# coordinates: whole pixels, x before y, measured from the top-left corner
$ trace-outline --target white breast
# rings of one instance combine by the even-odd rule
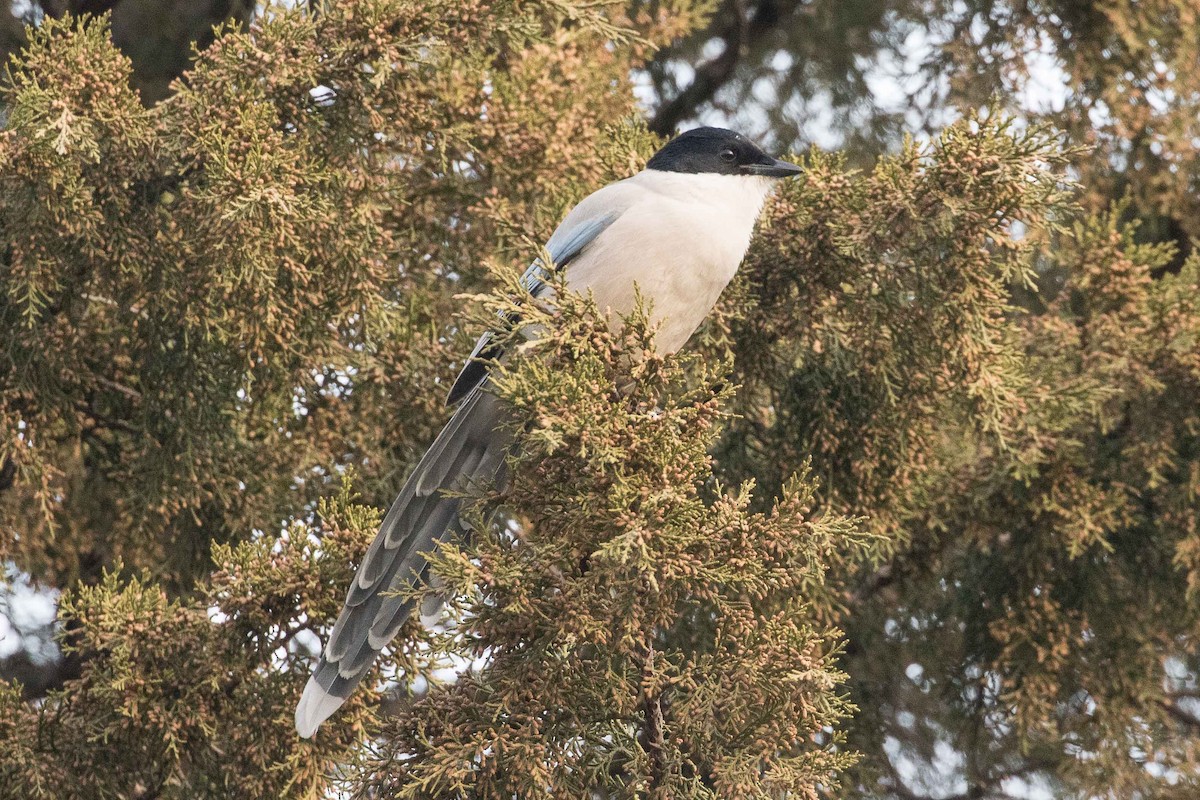
[[[636,305],[635,285],[652,305],[652,318],[659,326],[656,342],[658,352],[669,353],[679,349],[699,326],[737,270],[749,244],[754,224],[774,181],[761,177],[686,174],[646,171],[603,189],[583,201],[564,222],[566,226],[576,214],[591,215],[606,207],[623,207],[622,215],[567,267],[568,286],[582,293],[591,290],[601,308],[615,314],[628,314]]]

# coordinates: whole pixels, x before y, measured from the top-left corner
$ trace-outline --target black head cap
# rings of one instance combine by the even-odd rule
[[[773,158],[744,136],[726,129],[711,127],[701,127],[683,133],[666,144],[647,162],[646,169],[678,173],[736,175],[755,175],[780,178],[797,174],[802,170],[799,166]]]

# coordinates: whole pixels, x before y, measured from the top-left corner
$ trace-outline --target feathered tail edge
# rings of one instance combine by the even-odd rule
[[[295,725],[300,737],[309,738],[343,703],[369,670],[379,652],[397,633],[412,612],[412,601],[396,594],[427,579],[428,563],[425,555],[457,527],[462,498],[449,494],[497,477],[511,441],[511,433],[503,427],[504,409],[502,402],[482,386],[467,397],[427,451],[387,513],[374,540],[359,567],[330,638],[296,708]]]

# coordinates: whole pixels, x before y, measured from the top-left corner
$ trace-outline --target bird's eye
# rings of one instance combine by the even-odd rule
[[[736,159],[736,155],[734,151],[730,149],[725,149],[720,153],[720,157],[724,162],[729,163],[733,163]]]

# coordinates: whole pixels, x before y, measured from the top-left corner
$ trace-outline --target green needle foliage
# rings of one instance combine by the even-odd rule
[[[816,789],[853,761],[833,729],[851,709],[836,687],[844,678],[835,665],[838,632],[815,622],[811,603],[830,563],[869,544],[848,519],[813,514],[816,487],[806,473],[787,483],[768,514],[750,512],[752,483],[730,493],[713,484],[710,450],[719,434],[732,389],[688,358],[665,361],[650,353],[651,337],[637,318],[618,336],[568,297],[555,316],[524,312],[529,324],[546,328],[533,353],[498,378],[499,393],[513,406],[515,424],[528,429],[508,487],[496,497],[511,524],[491,524],[469,544],[443,548],[434,563],[459,601],[457,624],[435,646],[447,655],[468,654],[487,663],[399,714],[365,764],[362,780],[388,797],[581,797],[601,788],[609,797],[816,797]]]
[[[348,705],[337,731],[327,735],[319,748],[302,746],[291,729],[297,682],[309,659],[288,644],[308,627],[296,619],[298,598],[304,597],[308,613],[328,619],[340,609],[340,592],[353,575],[347,567],[368,545],[380,518],[373,511],[351,503],[347,490],[321,506],[324,523],[311,528],[297,524],[277,540],[257,539],[234,547],[218,546],[212,556],[221,566],[185,600],[171,599],[147,573],[124,579],[110,572],[96,586],[80,588],[62,603],[60,611],[80,632],[69,645],[86,659],[81,677],[36,707],[23,700],[18,686],[6,685],[0,699],[0,738],[5,744],[0,769],[5,797],[49,798],[228,797],[319,797],[338,764],[352,758],[369,715],[366,692]]]
[[[108,42],[103,26],[48,21],[14,71],[4,100],[9,120],[0,149],[3,172],[0,219],[5,239],[0,306],[4,371],[0,391],[0,453],[7,485],[0,506],[22,533],[0,542],[0,554],[55,585],[96,577],[106,563],[149,568],[181,591],[208,568],[210,542],[239,539],[255,526],[273,527],[326,492],[333,467],[366,463],[371,499],[383,503],[438,423],[441,388],[458,350],[447,337],[456,286],[478,286],[504,221],[519,219],[544,234],[566,202],[628,164],[605,164],[599,121],[627,115],[633,99],[612,85],[641,41],[584,5],[454,3],[355,2],[316,16],[278,7],[253,35],[228,33],[209,49],[170,101],[146,111],[129,85],[130,65]],[[604,71],[585,66],[579,51],[604,51],[605,41],[625,47]],[[569,152],[554,152],[549,119],[575,144]],[[573,117],[558,113],[577,93],[592,100]]]
[[[0,661],[0,798],[612,797],[973,798],[1016,794],[1025,780],[1064,798],[1194,798],[1200,789],[1200,507],[1200,261],[1130,220],[1178,205],[1187,173],[1146,163],[1128,202],[1105,208],[1107,170],[1137,97],[1104,120],[1098,161],[1053,130],[981,110],[858,171],[840,156],[815,152],[769,204],[740,276],[684,354],[657,357],[641,312],[616,331],[582,298],[521,311],[541,333],[495,370],[517,440],[506,483],[470,488],[471,537],[455,540],[434,557],[449,607],[442,626],[408,625],[356,695],[310,742],[296,737],[291,717],[309,667],[384,507],[447,416],[440,402],[475,333],[513,305],[515,280],[568,207],[597,186],[637,171],[659,142],[638,119],[630,72],[710,21],[711,2],[638,3],[354,0],[267,7],[248,29],[222,28],[157,106],[144,106],[144,76],[110,43],[105,20],[46,19],[7,69],[0,140],[0,559],[60,594],[57,662]],[[1106,4],[1100,33],[1140,59],[1137,4]],[[1180,22],[1153,41],[1185,61],[1196,26],[1186,3],[1162,0]],[[1137,80],[1111,68],[1097,74],[1102,98]],[[1145,121],[1186,129],[1183,99]],[[1073,75],[1104,50],[1080,38]],[[1164,158],[1195,160],[1177,138]],[[1029,19],[1070,4],[1031,4]]]

